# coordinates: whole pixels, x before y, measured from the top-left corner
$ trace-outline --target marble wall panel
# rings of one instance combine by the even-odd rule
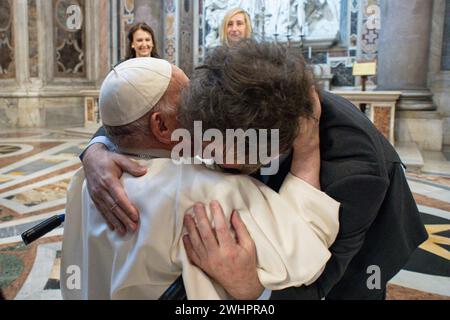
[[[38,46],[38,34],[37,17],[37,13],[36,0],[28,0],[28,22],[29,54],[29,71],[30,77],[34,78],[39,77],[39,69],[38,62],[39,57]]]
[[[18,121],[18,99],[0,99],[0,128],[9,128],[14,127],[17,125]]]
[[[378,48],[380,39],[381,21],[381,13],[379,0],[361,0],[361,5],[362,23],[359,31],[360,33],[359,41],[360,51],[359,61],[376,61],[378,56]],[[378,84],[376,76],[369,76],[367,83],[369,86]]]
[[[55,62],[54,69],[56,77],[72,77],[84,78],[86,75],[86,36],[85,19],[86,15],[85,8],[85,0],[53,0],[54,37],[54,48]]]
[[[362,0],[362,21],[360,41],[362,52],[362,58],[368,60],[375,60],[378,48],[379,36],[379,32],[381,28],[381,13],[379,4],[379,0]]]
[[[49,128],[54,127],[65,127],[69,122],[71,126],[76,127],[80,127],[84,126],[84,98],[67,98],[59,98],[47,99],[44,101],[45,111],[45,126]]]
[[[14,34],[13,21],[14,17],[13,10],[13,2],[10,0],[2,0],[0,3],[0,79],[15,78],[16,71],[15,73],[14,40]]]
[[[432,83],[437,75],[441,72],[442,64],[443,66],[442,55],[443,51],[445,51],[443,47],[444,46],[445,38],[444,32],[445,26],[445,22],[446,0],[436,0],[433,4],[432,22],[431,31],[429,54],[430,54],[428,81],[430,87],[432,87]]]
[[[389,140],[390,138],[390,134],[391,112],[391,108],[385,107],[379,107],[375,105],[374,107],[373,105],[374,119],[374,124],[377,128],[384,136],[385,138]]]
[[[42,102],[39,98],[22,98],[18,100],[18,126],[24,128],[35,127],[39,127],[44,125],[43,119],[43,115]]]
[[[444,118],[443,119],[443,144],[448,146],[449,144],[450,146],[450,117],[446,117]]]
[[[446,0],[445,7],[445,21],[443,39],[442,48],[441,65],[441,69],[446,71],[450,71],[450,0]]]
[[[435,112],[427,111],[397,111],[395,123],[395,134],[396,136],[395,141],[404,141],[408,142],[412,141],[416,143],[421,150],[440,151],[442,150],[443,136],[443,129],[444,121]]]
[[[121,0],[119,6],[120,6],[119,23],[120,36],[119,43],[119,48],[120,54],[119,60],[124,60],[128,53],[127,50],[128,39],[127,41],[127,35],[130,29],[135,22],[135,0]]]
[[[180,9],[180,28],[179,32],[180,50],[180,60],[179,64],[181,69],[189,76],[190,76],[193,70],[193,58],[194,60],[193,51],[194,44],[193,39],[193,0],[183,0],[182,5]]]
[[[178,12],[178,0],[168,0],[164,2],[164,48],[163,54],[165,59],[172,63],[177,64],[178,60],[178,45],[177,41],[178,29],[178,20],[177,16]]]
[[[112,44],[109,37],[107,37],[108,33],[112,35],[111,27],[110,10],[111,1],[107,0],[97,0],[99,7],[99,11],[98,18],[100,22],[99,26],[99,30],[97,30],[98,38],[100,39],[99,52],[99,56],[98,73],[101,80],[107,75],[110,70],[111,58],[109,54]]]

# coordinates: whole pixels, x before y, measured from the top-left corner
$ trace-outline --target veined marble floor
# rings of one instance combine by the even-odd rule
[[[59,288],[59,277],[61,244],[63,227],[60,227],[28,246],[23,245],[20,234],[24,231],[51,216],[64,212],[66,190],[71,177],[81,165],[78,156],[88,141],[86,138],[78,138],[58,130],[29,129],[31,130],[0,130],[0,287],[7,299],[61,299]],[[417,174],[409,173],[408,178],[430,237],[413,255],[410,261],[391,282],[388,288],[388,299],[450,299],[450,163],[444,154],[425,154],[425,168],[428,173]]]

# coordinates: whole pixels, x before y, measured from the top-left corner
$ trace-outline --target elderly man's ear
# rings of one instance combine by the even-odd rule
[[[176,116],[161,112],[156,112],[151,115],[150,123],[150,127],[151,131],[154,136],[160,143],[167,144],[172,144],[171,137],[173,131],[179,127],[178,123],[176,119]]]

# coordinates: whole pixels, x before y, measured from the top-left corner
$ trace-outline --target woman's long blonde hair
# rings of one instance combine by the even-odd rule
[[[246,11],[244,9],[240,8],[236,8],[228,11],[225,15],[222,21],[219,34],[220,36],[220,40],[222,45],[229,45],[227,34],[227,29],[228,23],[231,18],[237,14],[242,13],[244,16],[246,27],[246,31],[244,37],[245,38],[250,38],[252,35],[252,26],[250,17]]]

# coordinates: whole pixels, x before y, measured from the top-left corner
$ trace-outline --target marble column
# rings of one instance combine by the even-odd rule
[[[96,57],[97,59],[96,78],[97,86],[100,87],[104,79],[110,70],[111,68],[111,58],[109,50],[111,46],[111,38],[107,36],[111,31],[110,8],[111,3],[107,0],[97,0],[98,4],[98,16],[99,18],[95,21],[96,23],[95,27],[97,31],[97,41],[98,53]]]
[[[194,15],[193,17],[194,1],[192,0],[183,0],[179,9],[180,21],[180,27],[178,31],[179,37],[180,60],[179,63],[180,68],[189,76],[193,73],[193,64],[194,56],[193,47],[194,49],[193,36],[194,31],[193,26]]]
[[[433,0],[381,0],[381,24],[378,60],[378,90],[399,90],[403,93],[397,106],[397,110],[434,110],[432,99],[432,94],[427,87],[428,64]]]
[[[437,111],[443,116],[443,143],[450,146],[450,0],[434,0],[431,37],[429,72],[429,87],[433,94],[433,101],[437,107]]]

